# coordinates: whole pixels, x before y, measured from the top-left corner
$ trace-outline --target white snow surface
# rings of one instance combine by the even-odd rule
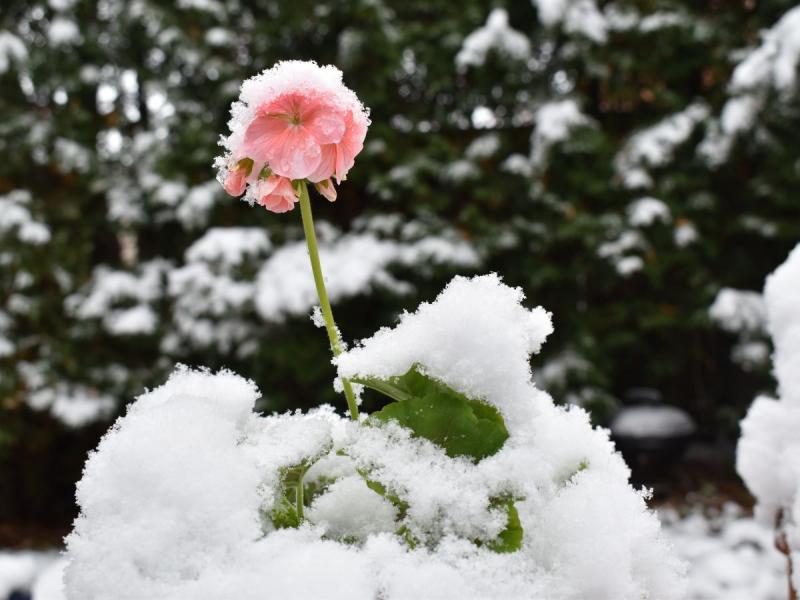
[[[77,496],[82,511],[67,541],[69,562],[65,574],[68,600],[83,600],[265,598],[385,600],[421,598],[579,600],[639,600],[644,597],[675,600],[683,597],[682,566],[660,534],[658,519],[646,508],[645,495],[628,485],[629,471],[602,429],[593,429],[583,409],[556,407],[549,396],[534,387],[528,360],[552,329],[545,310],[523,308],[521,291],[504,286],[496,275],[455,279],[435,301],[404,317],[394,330],[383,330],[339,359],[339,373],[391,377],[414,363],[457,390],[500,406],[511,435],[499,452],[476,463],[463,458],[449,458],[441,448],[392,423],[382,426],[346,420],[329,408],[264,417],[251,412],[259,393],[253,384],[225,371],[215,374],[180,367],[165,385],[139,397],[106,435],[87,463]],[[315,464],[306,476],[334,481],[309,506],[309,520],[298,529],[274,529],[266,515],[279,497],[280,470],[304,461]],[[493,539],[506,525],[506,513],[491,506],[490,498],[513,496],[525,532],[521,550],[500,555],[472,541]],[[408,504],[401,516],[378,495],[370,496],[358,473],[364,473]],[[403,526],[421,542],[413,551],[393,532]]]
[[[23,42],[15,35],[8,31],[0,31],[0,74],[5,73],[10,67],[12,63],[21,64],[26,62],[28,55],[27,50]]]
[[[607,39],[608,21],[599,9],[595,0],[532,0],[532,4],[537,8],[540,22],[547,27],[554,27],[560,25],[567,34],[579,34],[597,43],[604,43]]]
[[[13,234],[21,242],[33,245],[41,245],[46,244],[50,241],[51,233],[47,225],[35,219],[32,214],[30,208],[32,197],[28,190],[16,189],[0,197],[0,235],[8,235]]]
[[[658,221],[665,223],[671,222],[672,216],[670,209],[664,202],[656,198],[650,197],[642,197],[630,204],[627,209],[628,221],[631,226],[638,227],[646,227],[651,225]]]
[[[785,262],[768,277],[764,293],[768,329],[772,337],[775,349],[773,357],[774,373],[778,383],[778,399],[761,396],[756,399],[741,424],[742,433],[737,452],[737,470],[757,500],[757,514],[768,523],[778,523],[788,542],[794,567],[794,587],[800,587],[800,529],[800,437],[796,434],[800,429],[800,244],[793,249]]]

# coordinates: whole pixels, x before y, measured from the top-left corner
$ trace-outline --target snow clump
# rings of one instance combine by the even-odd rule
[[[800,425],[800,244],[793,249],[786,262],[767,278],[764,295],[768,328],[774,343],[774,373],[778,383],[778,399],[762,396],[756,399],[741,424],[742,433],[737,452],[737,470],[757,500],[756,515],[771,524],[778,524],[780,536],[784,536],[793,566],[793,582],[796,590],[800,587],[800,503],[800,440],[797,435]]]
[[[139,397],[109,431],[88,461],[76,495],[82,511],[67,541],[66,589],[69,600],[117,599],[324,598],[355,600],[427,598],[577,600],[586,598],[616,600],[683,598],[682,567],[661,535],[657,518],[647,509],[645,493],[630,487],[629,471],[604,430],[592,428],[585,410],[555,406],[550,396],[533,385],[530,361],[552,330],[551,317],[543,308],[526,309],[521,290],[505,286],[497,275],[454,279],[435,301],[404,315],[394,329],[385,328],[338,358],[339,376],[385,379],[404,374],[412,366],[467,398],[497,407],[510,435],[497,452],[478,461],[446,454],[443,448],[393,422],[349,421],[328,408],[265,417],[252,412],[259,393],[254,384],[224,370],[216,374],[180,367],[164,385]],[[286,526],[287,480],[304,468],[305,517],[299,525]],[[492,541],[514,523],[496,499],[510,501],[524,534],[516,551],[493,551]]]

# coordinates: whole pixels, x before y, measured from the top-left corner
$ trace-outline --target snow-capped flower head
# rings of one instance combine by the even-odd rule
[[[322,195],[332,202],[337,196],[332,180],[341,183],[354,164],[355,157],[362,149],[369,122],[368,112],[354,93],[343,84],[341,71],[331,65],[321,66],[309,61],[283,61],[243,83],[239,100],[232,105],[229,136],[220,140],[227,153],[216,161],[220,180],[228,193],[235,196],[245,193],[245,199],[251,203],[258,203],[275,212],[290,210],[294,204],[287,195],[293,188],[292,181],[305,180],[315,184]]]

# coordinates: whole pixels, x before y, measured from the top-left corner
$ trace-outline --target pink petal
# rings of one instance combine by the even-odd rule
[[[245,191],[247,174],[246,169],[240,166],[235,166],[234,168],[230,169],[225,179],[224,186],[224,190],[230,195],[234,197],[240,196]]]
[[[277,174],[292,179],[304,179],[313,173],[319,165],[322,152],[319,144],[310,133],[303,126],[290,126],[281,136],[274,141],[274,145],[269,148],[268,155],[269,166]]]
[[[338,143],[342,138],[345,132],[346,126],[344,116],[341,112],[326,104],[322,103],[315,103],[311,109],[306,109],[301,115],[301,123],[311,131],[318,143],[323,144],[329,144]]]
[[[253,158],[255,162],[267,162],[275,147],[290,126],[285,120],[260,114],[251,122],[246,131],[242,148],[242,153],[247,156]]]
[[[335,171],[336,151],[336,146],[333,144],[328,144],[321,147],[321,159],[317,169],[306,178],[313,183],[316,183],[328,179],[333,176]]]

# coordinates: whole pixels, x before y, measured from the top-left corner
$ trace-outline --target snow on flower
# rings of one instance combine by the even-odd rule
[[[324,183],[328,199],[335,197],[327,188],[333,178],[339,183],[345,179],[363,145],[369,123],[368,112],[353,92],[343,84],[341,71],[331,65],[321,66],[307,61],[283,61],[243,83],[239,100],[233,104],[229,125],[231,133],[220,141],[226,153],[215,161],[224,189],[231,195],[245,194],[245,199],[251,203],[257,202],[272,212],[285,212],[293,207],[295,193],[291,184],[292,180],[306,179],[313,183]]]
[[[646,508],[645,495],[628,484],[629,471],[602,429],[593,429],[583,409],[558,407],[532,384],[529,359],[553,329],[544,309],[525,309],[521,290],[505,287],[495,275],[455,279],[436,300],[403,317],[396,329],[385,329],[338,359],[340,375],[393,376],[416,364],[457,391],[499,406],[512,434],[497,453],[477,462],[446,455],[442,448],[394,424],[375,426],[343,419],[325,407],[307,413],[261,416],[252,411],[259,394],[254,385],[228,372],[214,374],[179,368],[165,385],[139,397],[90,455],[77,495],[82,512],[68,538],[67,599],[118,598],[196,599],[278,597],[362,600],[428,597],[476,600],[493,597],[574,600],[594,598],[677,600],[683,596],[682,566],[663,539],[656,516]],[[304,460],[311,466],[305,476],[317,487],[301,527],[277,528],[270,516],[282,498],[281,473]],[[524,532],[522,546],[514,552],[496,553],[485,544],[502,530],[508,519],[490,500],[504,493],[512,495]],[[403,511],[377,490],[381,486],[403,500]],[[421,543],[408,545],[401,532],[407,531]]]

